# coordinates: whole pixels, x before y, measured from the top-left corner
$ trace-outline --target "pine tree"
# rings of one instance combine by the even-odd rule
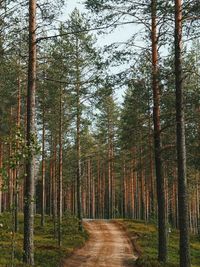
[[[185,132],[185,116],[184,112],[183,81],[182,56],[182,0],[176,0],[175,3],[175,67],[176,89],[176,112],[177,146],[177,157],[178,179],[178,193],[179,215],[180,239],[180,267],[187,267],[191,266],[190,259],[189,231],[188,218],[188,200],[187,185],[186,162],[186,155]]]
[[[117,106],[114,100],[114,94],[111,88],[105,87],[100,91],[100,97],[98,101],[97,107],[101,113],[97,117],[97,141],[99,138],[98,144],[106,144],[100,148],[104,150],[103,154],[106,153],[105,157],[106,159],[105,165],[106,169],[104,170],[105,174],[105,188],[103,189],[105,194],[104,213],[104,217],[108,219],[115,217],[116,205],[116,186],[117,180],[116,182],[115,165],[115,160],[117,132],[118,123],[119,115],[119,111]]]
[[[158,214],[158,231],[159,235],[158,250],[158,259],[162,262],[166,262],[167,258],[167,240],[166,217],[165,206],[166,208],[165,201],[165,183],[164,179],[162,159],[161,152],[161,133],[160,110],[160,91],[158,77],[158,47],[157,24],[157,0],[152,0],[151,4],[152,16],[152,75],[152,79],[153,101],[154,106],[153,109],[154,133],[155,162],[156,173],[157,187]]]
[[[35,190],[35,180],[34,167],[35,161],[34,148],[36,140],[35,133],[35,100],[36,78],[36,0],[30,0],[29,3],[29,57],[28,80],[27,103],[27,145],[29,157],[28,157],[26,165],[25,190],[24,201],[24,262],[32,266],[34,265],[34,246],[33,242],[34,222],[34,212]]]

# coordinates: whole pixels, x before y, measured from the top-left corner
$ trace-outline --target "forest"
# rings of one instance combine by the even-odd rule
[[[200,26],[200,0],[81,0],[82,9],[75,8],[71,13],[67,12],[70,0],[1,0],[0,5],[0,198],[0,266],[73,267],[120,267],[125,266],[156,267],[200,267]],[[120,262],[113,256],[113,262],[102,252],[93,251],[95,259],[87,260],[81,265],[83,259],[82,252],[91,256],[90,248],[104,242],[99,236],[99,230],[104,235],[110,230],[110,241],[116,248],[116,258],[120,255]],[[133,243],[128,260],[125,252],[121,252],[128,244],[127,238]],[[80,262],[73,262],[73,252],[76,256],[80,249]],[[129,35],[126,39],[124,33]]]

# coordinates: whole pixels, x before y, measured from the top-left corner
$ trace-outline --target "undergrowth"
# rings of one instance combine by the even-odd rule
[[[46,215],[45,222],[45,226],[43,227],[40,226],[40,216],[36,214],[35,219],[34,237],[35,253],[35,267],[54,267],[58,266],[60,260],[73,252],[74,249],[82,246],[85,242],[88,237],[86,232],[78,232],[78,221],[75,217],[69,216],[63,218],[62,230],[63,236],[62,242],[62,246],[59,248],[57,239],[54,236],[54,227],[52,219]],[[19,216],[19,232],[15,235],[13,240],[12,233],[12,227],[11,218],[9,213],[0,214],[0,267],[17,267],[26,266],[22,264],[23,250],[23,216],[21,213]],[[15,256],[12,260],[12,253]]]
[[[172,229],[172,230],[168,237],[168,261],[166,264],[162,264],[157,261],[157,229],[155,225],[151,224],[147,224],[142,221],[124,220],[123,223],[132,237],[133,235],[136,239],[137,246],[139,246],[140,254],[141,254],[137,261],[131,266],[142,267],[178,267],[179,257],[179,238],[178,231]],[[191,255],[192,267],[200,267],[200,244],[198,236],[191,235]]]

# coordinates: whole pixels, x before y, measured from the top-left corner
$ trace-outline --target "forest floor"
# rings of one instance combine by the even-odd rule
[[[74,254],[62,261],[61,267],[137,267],[178,267],[179,257],[179,246],[178,248],[179,238],[178,231],[172,229],[168,241],[168,250],[169,254],[167,264],[161,264],[157,262],[157,229],[155,224],[148,224],[142,221],[128,220],[115,220],[111,221],[101,220],[86,220],[83,225],[88,232],[90,237],[85,246],[80,249],[76,250]],[[200,267],[200,240],[198,236],[191,235],[191,253],[192,267]]]
[[[165,265],[161,265],[156,261],[157,253],[157,227],[153,224],[148,224],[142,221],[126,220],[117,220],[113,221],[101,220],[85,220],[84,223],[85,232],[78,232],[78,219],[68,216],[63,218],[63,243],[59,248],[57,239],[54,235],[54,225],[52,219],[47,216],[45,220],[45,227],[40,227],[40,217],[38,214],[35,218],[35,267],[55,267],[59,265],[63,267],[129,267],[177,267],[179,251],[178,244],[178,231],[173,229],[169,235],[169,252],[168,263]],[[19,215],[19,232],[13,236],[12,233],[12,219],[9,213],[0,214],[0,267],[12,266],[17,267],[25,266],[22,264],[23,242],[23,214]],[[200,267],[200,237],[191,235],[191,251],[192,267]],[[88,232],[90,237],[88,240]]]
[[[35,267],[57,267],[61,259],[72,254],[74,250],[83,246],[88,238],[87,232],[78,232],[78,221],[75,217],[69,216],[64,216],[63,220],[62,235],[63,233],[62,244],[61,248],[58,246],[58,242],[57,237],[54,236],[54,224],[52,218],[46,215],[45,221],[45,225],[43,228],[40,224],[40,215],[36,215],[35,218],[34,236],[35,254]],[[17,267],[26,266],[22,264],[23,246],[23,215],[19,213],[19,231],[13,237],[12,232],[12,219],[9,213],[2,213],[0,216],[0,267],[10,267],[12,266]]]
[[[63,262],[61,266],[64,267],[121,267],[130,266],[129,262],[134,260],[136,258],[133,254],[133,248],[130,240],[125,230],[117,223],[112,221],[100,220],[89,220],[84,222],[84,226],[89,233],[90,238],[84,247],[76,251],[72,256],[65,260]]]
[[[145,267],[178,267],[179,257],[179,234],[177,230],[171,228],[171,233],[169,233],[168,240],[168,262],[164,265],[159,264],[156,259],[157,257],[157,227],[153,224],[148,224],[143,221],[129,220],[119,220],[118,222],[125,228],[133,244],[135,250],[138,254],[138,260],[130,266]],[[200,236],[194,235],[191,234],[190,240],[191,242],[191,257],[192,267],[200,267]]]

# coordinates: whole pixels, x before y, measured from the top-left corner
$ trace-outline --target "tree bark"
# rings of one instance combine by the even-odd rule
[[[57,143],[56,136],[54,141],[53,148],[53,154],[52,163],[53,167],[52,172],[52,205],[54,228],[54,238],[56,238],[57,234],[57,230],[56,226],[57,222],[57,189],[57,174],[56,170],[57,164]]]
[[[78,39],[76,36],[76,91],[77,109],[76,128],[76,140],[77,160],[77,213],[79,221],[79,230],[82,231],[82,207],[81,188],[81,144],[80,139],[81,135],[80,131],[81,123],[81,112],[80,93],[80,79],[79,60],[78,43]]]
[[[42,119],[42,187],[41,191],[42,195],[41,200],[41,226],[44,226],[45,222],[45,108],[44,104],[45,98],[44,92],[43,91],[43,96]]]
[[[2,179],[2,175],[0,172],[0,215],[2,212],[2,187],[3,183]],[[3,144],[1,140],[0,141],[0,168],[2,168],[3,164]]]
[[[161,151],[161,137],[160,114],[160,92],[158,78],[158,46],[157,25],[157,21],[156,17],[157,13],[156,11],[157,7],[157,0],[152,0],[151,9],[152,7],[152,78],[153,100],[153,106],[154,104],[153,110],[154,132],[154,138],[155,160],[156,175],[157,189],[158,211],[158,234],[159,238],[158,247],[158,260],[162,262],[166,262],[167,258],[167,239],[165,207],[165,195],[164,180],[162,164]]]
[[[27,159],[26,168],[25,184],[24,201],[24,262],[32,266],[34,265],[34,244],[33,240],[34,234],[33,232],[34,228],[34,200],[35,188],[34,165],[35,159],[34,152],[32,147],[35,139],[35,99],[36,77],[36,0],[29,0],[29,52],[28,75],[28,79],[27,102],[27,145],[29,152],[29,158]]]
[[[19,163],[18,161],[16,168],[15,186],[14,199],[14,217],[15,223],[14,221],[15,227],[15,232],[19,231],[18,230],[18,221],[19,197]],[[21,84],[20,75],[19,73],[18,82],[18,97],[17,114],[17,128],[20,133],[21,119]],[[19,148],[19,142],[17,142],[17,151]]]
[[[180,267],[191,267],[190,258],[189,231],[188,218],[188,195],[187,188],[186,165],[186,155],[185,132],[185,126],[184,103],[184,98],[183,79],[182,56],[183,51],[182,48],[182,0],[175,0],[175,73],[176,101],[176,127],[177,149],[177,156],[178,178],[178,199],[179,217],[180,239]]]
[[[62,103],[63,99],[62,94],[62,87],[60,90],[60,110],[59,135],[59,172],[58,191],[58,245],[61,246],[62,242],[62,211],[63,207],[62,203],[63,195],[63,158],[63,153],[62,148],[63,150],[62,143],[62,133],[63,129],[62,124],[63,124],[62,115],[63,114],[62,109]]]

